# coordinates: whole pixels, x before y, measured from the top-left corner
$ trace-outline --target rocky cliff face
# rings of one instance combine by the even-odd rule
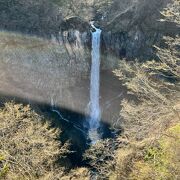
[[[14,0],[0,0],[0,28],[3,29],[13,31],[18,31],[30,34],[34,34],[49,38],[53,35],[57,38],[65,36],[65,41],[71,44],[76,41],[77,30],[80,34],[80,37],[82,42],[86,43],[86,47],[90,47],[91,39],[89,23],[90,20],[94,19],[103,30],[102,35],[102,68],[116,67],[117,62],[117,58],[122,58],[133,59],[138,58],[143,60],[146,59],[150,59],[155,57],[153,49],[154,44],[160,46],[164,43],[161,42],[162,36],[174,34],[178,32],[177,27],[172,23],[160,22],[161,16],[160,11],[165,7],[170,0],[154,0],[150,1],[146,0],[103,0],[93,1],[89,0],[85,2],[84,1],[70,0],[64,2],[57,0],[40,0],[36,1],[34,0],[28,1],[22,0],[18,1]],[[70,47],[66,47],[71,55],[72,53]]]
[[[83,116],[88,113],[88,108],[90,93],[89,94],[90,84],[89,78],[90,60],[90,52],[86,45],[87,38],[90,37],[86,34],[73,29],[64,31],[57,41],[55,37],[50,40],[34,37],[36,36],[26,36],[21,34],[5,32],[0,32],[0,77],[0,99],[4,96],[9,97],[12,99],[22,99],[29,103],[52,105],[60,108],[60,112],[76,113],[79,116]],[[101,97],[100,99],[102,115],[102,121],[108,125],[116,121],[119,114],[119,102],[124,96],[126,91],[123,88],[116,77],[111,73],[102,71],[101,76],[100,91]],[[74,118],[74,122],[78,121],[77,116]]]
[[[32,37],[28,37],[23,35],[12,33],[0,32],[0,71],[1,72],[0,76],[1,80],[0,87],[0,93],[7,96],[23,98],[29,100],[29,102],[35,101],[36,102],[49,104],[54,103],[52,104],[78,112],[83,109],[87,100],[86,95],[83,95],[77,91],[80,91],[79,84],[87,77],[89,69],[89,56],[88,51],[86,51],[83,43],[80,38],[81,34],[77,31],[74,32],[75,40],[71,46],[68,40],[67,42],[64,35],[64,41],[50,40],[43,40],[42,38]],[[73,88],[77,97],[73,97],[71,89]],[[74,103],[79,98],[80,100],[75,105]]]
[[[102,70],[110,70],[116,68],[121,58],[126,58],[132,60],[138,58],[142,60],[154,58],[153,44],[164,46],[161,40],[163,35],[173,35],[178,32],[178,28],[172,23],[167,23],[158,21],[161,17],[160,11],[164,8],[169,1],[167,0],[152,0],[150,3],[149,0],[108,0],[88,1],[88,4],[83,1],[69,0],[64,4],[55,4],[49,0],[28,1],[22,0],[0,0],[0,28],[7,31],[19,31],[26,34],[33,34],[45,38],[30,37],[13,33],[0,32],[0,53],[1,83],[0,90],[2,94],[8,94],[14,96],[27,98],[27,99],[50,104],[52,100],[56,105],[70,109],[74,111],[84,113],[88,101],[89,93],[89,74],[91,55],[91,34],[89,24],[90,19],[94,19],[103,31],[101,42],[102,46],[101,57],[101,65]],[[108,89],[109,84],[105,82],[106,86],[102,85],[102,90],[104,87]],[[118,96],[116,92],[114,96]],[[104,97],[108,95],[105,93]]]
[[[72,111],[79,112],[85,109],[88,102],[89,95],[84,91],[82,87],[79,87],[81,83],[84,83],[84,79],[88,80],[87,75],[88,77],[90,66],[90,38],[89,23],[81,17],[71,13],[71,15],[65,15],[69,12],[68,7],[69,4],[57,4],[52,0],[32,0],[28,1],[24,0],[0,0],[0,29],[4,31],[0,31],[0,55],[1,83],[0,91],[1,95],[5,95],[13,97],[18,97],[26,99],[30,102],[34,101],[49,104],[53,101],[54,105],[72,110]]]
[[[172,23],[168,23],[160,21],[162,17],[160,12],[167,4],[170,0],[154,0],[150,1],[146,0],[127,0],[129,1],[119,0],[121,1],[114,0],[109,11],[102,15],[103,18],[99,19],[99,22],[103,29],[102,39],[104,57],[107,57],[108,54],[113,54],[117,57],[123,58],[132,59],[138,58],[143,60],[148,59],[154,58],[153,44],[154,45],[162,46],[163,44],[161,40],[164,35],[173,35],[178,33],[179,29]],[[103,61],[110,61],[108,57]],[[113,63],[116,65],[116,62]]]
[[[87,45],[88,45],[90,49],[90,39],[91,39],[89,31],[88,21],[92,19],[96,21],[98,26],[102,27],[102,38],[101,42],[102,46],[102,69],[112,69],[117,67],[119,59],[124,58],[131,60],[137,59],[144,60],[156,58],[154,50],[153,45],[163,46],[162,36],[169,35],[171,36],[179,32],[179,28],[174,24],[161,21],[162,16],[160,12],[163,10],[170,1],[171,0],[158,0],[160,1],[153,0],[150,2],[147,0],[100,0],[90,6],[90,4],[84,7],[89,11],[90,8],[92,12],[87,15],[87,14],[83,17],[82,13],[79,14],[79,18],[75,17],[66,21],[68,22],[65,27],[70,27],[73,29],[79,29],[88,32],[86,38]]]

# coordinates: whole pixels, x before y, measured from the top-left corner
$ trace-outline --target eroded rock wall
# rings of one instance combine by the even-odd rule
[[[84,79],[86,79],[89,73],[89,52],[84,50],[86,49],[80,37],[83,36],[79,31],[74,31],[75,41],[70,43],[65,36],[60,38],[64,41],[57,41],[57,39],[49,40],[45,40],[41,38],[26,36],[14,33],[0,32],[0,60],[0,76],[1,80],[0,85],[0,93],[7,96],[24,98],[30,101],[28,102],[34,101],[40,103],[45,103],[50,105],[53,101],[54,105],[69,109],[78,112],[82,110],[87,102],[87,95],[82,94],[80,84]]]
[[[164,9],[170,0],[151,0],[153,1],[145,0],[127,0],[129,1],[121,0],[114,0],[109,11],[102,15],[103,19],[99,19],[99,24],[103,27],[102,40],[103,65],[107,68],[109,66],[108,63],[111,64],[111,67],[116,67],[117,63],[115,59],[114,55],[119,58],[125,58],[133,60],[137,58],[143,60],[151,59],[156,58],[153,47],[153,45],[163,46],[162,37],[166,35],[174,36],[176,34],[180,32],[178,27],[174,24],[161,21],[162,16],[160,12]]]

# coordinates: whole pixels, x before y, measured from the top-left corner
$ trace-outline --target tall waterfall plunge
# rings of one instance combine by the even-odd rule
[[[97,28],[91,23],[92,28],[93,28],[97,31],[93,32],[92,33],[92,58],[91,73],[90,92],[90,104],[89,111],[90,109],[89,128],[89,137],[92,143],[94,143],[98,140],[100,139],[98,132],[98,129],[100,125],[101,112],[99,102],[100,76],[100,44],[101,30]]]

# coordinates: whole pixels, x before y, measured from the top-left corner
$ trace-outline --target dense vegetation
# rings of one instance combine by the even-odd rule
[[[72,17],[76,17],[80,18],[83,22],[88,21],[93,18],[94,11],[102,11],[105,6],[106,6],[108,2],[100,0],[96,2],[87,0],[86,1],[80,0],[81,1],[71,0],[66,1],[56,0],[28,0],[30,1],[22,0],[0,0],[0,29],[12,31],[16,31],[25,33],[38,35],[43,36],[58,35],[59,31],[64,28],[64,22]]]
[[[58,7],[46,0],[38,0],[36,1],[32,0],[28,1],[22,0],[0,0],[0,29],[2,29],[21,32],[46,36],[58,32],[60,23],[62,22],[62,17],[58,10]]]
[[[62,146],[59,141],[56,140],[60,134],[59,130],[55,129],[50,129],[50,126],[47,121],[31,110],[29,106],[25,106],[18,104],[10,103],[6,103],[4,107],[0,111],[0,134],[1,132],[0,141],[0,157],[1,167],[0,176],[1,178],[5,177],[8,179],[20,179],[27,178],[25,179],[42,178],[46,179],[54,174],[50,174],[55,172],[55,163],[59,157],[68,152],[67,145]],[[58,174],[62,174],[63,168],[58,167]]]
[[[56,179],[67,179],[80,178],[85,179],[88,177],[89,171],[84,168],[77,169],[73,171],[69,172],[69,168],[66,168],[65,163],[60,163],[57,161],[66,158],[67,154],[71,153],[69,150],[69,142],[62,144],[59,139],[62,130],[58,129],[52,128],[50,121],[39,115],[31,109],[29,105],[25,106],[21,104],[15,104],[14,102],[5,103],[0,110],[0,179],[15,180],[28,180],[39,179],[43,180]]]
[[[107,152],[108,148],[105,146],[100,147],[105,150],[104,156],[112,155],[99,165],[99,154],[97,154],[96,158],[92,157],[91,159],[96,161],[98,176],[101,177],[106,177],[106,179],[125,179],[141,180],[150,179],[180,179],[180,156],[179,152],[180,144],[180,92],[180,51],[179,47],[180,43],[180,38],[178,34],[174,38],[170,37],[164,37],[166,44],[165,48],[156,47],[157,55],[159,59],[158,61],[153,60],[141,63],[137,60],[134,62],[121,61],[118,69],[113,72],[120,78],[120,79],[124,85],[128,89],[128,93],[133,96],[132,100],[124,99],[121,104],[120,121],[117,123],[120,123],[124,129],[124,133],[118,140],[120,147],[112,153],[112,149]],[[180,24],[180,2],[175,0],[162,13],[164,17],[163,21],[167,21],[176,22],[178,27]],[[97,145],[91,149],[99,149],[99,145]],[[105,170],[98,172],[104,168]]]

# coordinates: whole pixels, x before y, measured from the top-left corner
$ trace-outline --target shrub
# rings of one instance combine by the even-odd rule
[[[122,105],[121,115],[126,123],[126,128],[132,132],[132,136],[138,135],[136,137],[140,139],[145,137],[153,130],[157,133],[161,133],[171,122],[171,120],[180,120],[180,97],[179,93],[180,87],[180,70],[179,66],[180,62],[180,53],[179,48],[180,42],[180,38],[178,35],[173,38],[171,37],[163,37],[166,42],[166,47],[164,48],[155,47],[157,51],[157,56],[159,57],[159,61],[152,60],[144,63],[137,62],[131,62],[121,61],[119,68],[115,73],[123,82],[128,89],[129,93],[135,95],[135,100],[123,100]],[[169,20],[169,16],[165,16],[165,20],[169,21],[173,19],[179,26],[180,20],[179,22],[180,15],[177,10],[176,4],[179,2],[175,0],[173,4],[169,4],[168,8],[164,10],[163,15],[166,11],[171,12],[171,17]]]
[[[159,57],[159,61],[150,61],[143,63],[137,62],[139,61],[133,62],[121,61],[119,69],[114,72],[116,74],[127,88],[129,93],[135,97],[131,100],[125,99],[122,103],[122,109],[120,114],[123,119],[124,131],[128,135],[130,144],[126,148],[120,149],[116,152],[115,160],[117,160],[114,171],[110,174],[110,179],[120,179],[125,180],[129,179],[138,180],[157,180],[180,179],[180,156],[179,152],[180,142],[180,129],[179,125],[180,115],[180,67],[179,69],[180,61],[180,37],[179,35],[172,37],[164,37],[167,46],[164,48],[155,47],[157,51],[157,56]],[[179,11],[180,5],[178,0],[174,0],[162,13],[165,21],[176,22],[178,27],[180,23],[180,16]]]
[[[5,107],[0,109],[0,170],[0,174],[1,178],[5,177],[7,179],[43,179],[50,174],[56,174],[56,176],[60,176],[64,172],[64,168],[56,164],[57,159],[65,155],[68,151],[68,144],[62,145],[57,139],[60,134],[60,130],[51,128],[49,123],[36,113],[28,106],[24,106],[21,104],[14,104],[13,102],[5,103]],[[58,171],[56,170],[58,167]]]

